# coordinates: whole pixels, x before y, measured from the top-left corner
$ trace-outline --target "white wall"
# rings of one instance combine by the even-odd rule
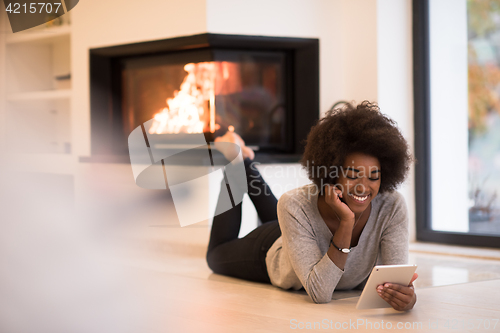
[[[252,2],[228,0],[207,0],[207,32],[215,33],[293,37],[320,38],[320,110],[325,111],[334,103],[343,97],[342,66],[342,56],[340,42],[343,30],[341,25],[342,1],[334,0],[312,0],[308,1],[300,0],[257,0]]]
[[[381,111],[396,121],[404,136],[410,145],[413,153],[414,149],[413,94],[412,17],[412,0],[378,0],[377,5],[377,78],[378,100]],[[410,240],[416,240],[415,205],[414,167],[412,168],[407,180],[399,190],[405,197],[408,207],[410,219]]]
[[[338,100],[359,101],[366,100],[377,101],[377,56],[376,1],[358,0],[257,0],[253,2],[224,0],[207,0],[207,31],[214,33],[320,38],[320,112],[325,112]]]
[[[376,1],[368,0],[342,0],[340,18],[341,22],[340,43],[336,44],[342,55],[342,62],[335,65],[340,69],[341,76],[336,79],[341,81],[343,86],[342,95],[342,100],[360,102],[364,100],[374,101],[378,101],[378,95],[377,78],[379,70],[377,66],[378,48],[377,5],[381,0]]]

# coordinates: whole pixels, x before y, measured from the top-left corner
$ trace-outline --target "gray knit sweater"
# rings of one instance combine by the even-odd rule
[[[339,269],[326,254],[333,236],[323,220],[319,212],[317,203],[318,195],[314,185],[307,185],[288,192],[281,196],[278,203],[278,219],[282,234],[267,252],[266,263],[269,276],[272,284],[280,288],[300,290],[303,286],[314,302],[319,303],[331,302],[334,290],[347,290],[363,286],[373,267],[377,264],[406,264],[408,257],[408,215],[405,201],[401,194],[395,191],[388,193],[378,194],[372,201],[371,213],[358,242],[348,255],[344,270]]]

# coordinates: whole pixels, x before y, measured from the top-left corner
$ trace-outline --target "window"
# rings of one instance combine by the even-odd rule
[[[417,240],[466,245],[500,247],[500,210],[498,194],[500,187],[500,0],[413,0],[413,9],[415,126],[415,154],[418,161],[416,168]]]

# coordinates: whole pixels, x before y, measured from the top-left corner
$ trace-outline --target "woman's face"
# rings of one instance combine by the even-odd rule
[[[379,160],[373,156],[360,153],[352,153],[347,156],[341,169],[337,183],[339,188],[342,192],[343,199],[345,202],[354,213],[361,213],[367,208],[374,197],[378,194],[381,182],[381,172]]]

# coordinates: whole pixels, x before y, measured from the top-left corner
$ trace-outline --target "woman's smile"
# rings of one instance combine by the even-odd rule
[[[370,196],[370,194],[360,196],[354,195],[356,194],[349,193],[348,195],[352,198],[354,202],[360,204],[364,204]]]

